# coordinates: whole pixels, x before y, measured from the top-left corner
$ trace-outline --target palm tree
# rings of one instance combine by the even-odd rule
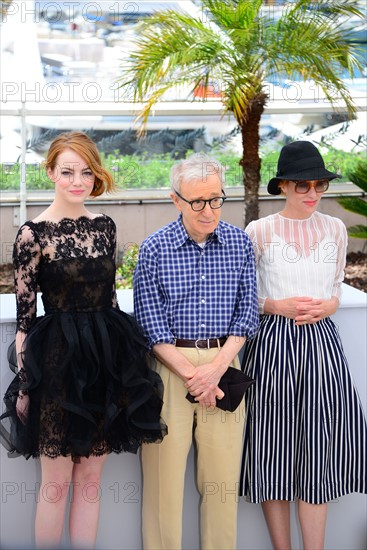
[[[279,18],[272,17],[273,9],[260,0],[202,0],[202,10],[193,15],[179,11],[168,10],[155,13],[143,22],[127,59],[121,66],[120,87],[134,91],[133,100],[145,102],[138,119],[143,130],[154,105],[171,88],[189,85],[193,92],[202,84],[212,93],[208,83],[215,82],[220,88],[224,112],[233,113],[242,133],[243,154],[240,163],[242,167],[245,192],[245,223],[258,218],[258,195],[260,178],[259,133],[260,120],[267,102],[266,81],[277,75],[310,79],[321,88],[327,99],[334,103],[336,98],[342,99],[350,117],[355,111],[352,99],[341,77],[345,70],[351,77],[360,63],[352,52],[352,46],[348,41],[348,33],[342,25],[342,21],[352,16],[362,16],[356,0],[335,0],[327,3],[327,9],[322,1],[297,0],[284,7]],[[204,102],[208,98],[199,94]]]

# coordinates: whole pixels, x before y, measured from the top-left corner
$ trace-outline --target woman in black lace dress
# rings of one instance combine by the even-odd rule
[[[108,453],[126,451],[136,453],[141,443],[159,441],[165,434],[166,428],[160,418],[162,390],[161,378],[149,368],[144,339],[134,320],[118,308],[115,290],[115,262],[116,228],[112,218],[86,210],[85,199],[113,190],[112,176],[102,167],[99,153],[94,143],[84,133],[72,132],[59,135],[51,144],[46,162],[47,175],[55,184],[55,198],[51,205],[35,219],[27,222],[20,228],[15,241],[13,257],[17,306],[17,323],[16,344],[19,372],[6,393],[5,400],[11,420],[11,437],[14,450],[26,457],[40,457],[42,478],[37,508],[35,534],[37,548],[59,548],[69,488],[73,485],[73,496],[70,507],[70,538],[72,547],[93,548],[96,538],[99,509],[98,489],[104,462]],[[37,287],[41,289],[45,315],[36,317]]]

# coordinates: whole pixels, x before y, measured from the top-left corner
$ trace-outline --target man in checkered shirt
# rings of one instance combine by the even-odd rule
[[[220,410],[215,403],[225,395],[217,384],[229,366],[239,369],[238,354],[246,339],[255,336],[259,324],[254,253],[251,242],[243,230],[220,220],[221,208],[226,198],[223,188],[224,171],[219,162],[205,155],[195,154],[173,166],[171,173],[171,197],[180,214],[178,219],[149,236],[142,244],[134,279],[134,309],[137,320],[143,328],[156,360],[155,368],[162,378],[165,390],[162,417],[168,426],[168,434],[160,444],[145,444],[142,449],[143,479],[143,542],[145,550],[180,550],[182,543],[182,520],[184,485],[187,457],[194,438],[197,446],[197,482],[200,493],[201,549],[236,549],[238,485],[244,418],[244,402],[233,412]],[[194,404],[185,398],[188,391],[195,399]]]

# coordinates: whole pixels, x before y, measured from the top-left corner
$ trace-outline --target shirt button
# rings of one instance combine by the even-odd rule
[[[202,275],[201,278],[203,281],[205,279],[205,275]]]
[[[205,324],[201,324],[201,328],[205,328]]]
[[[204,304],[205,302],[204,298],[203,300],[202,298],[201,303]]]

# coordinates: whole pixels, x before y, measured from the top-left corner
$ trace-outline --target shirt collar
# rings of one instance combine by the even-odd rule
[[[175,237],[173,243],[174,247],[177,248],[181,247],[187,240],[192,241],[186,230],[183,224],[182,219],[182,213],[178,218],[175,223]],[[208,240],[210,242],[216,240],[221,244],[225,244],[225,239],[221,220],[217,227],[214,231],[209,237]]]

